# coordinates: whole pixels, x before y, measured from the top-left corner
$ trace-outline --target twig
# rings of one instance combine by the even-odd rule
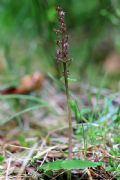
[[[21,168],[18,174],[17,179],[18,180],[20,179],[20,177],[24,171],[25,168],[30,159],[34,153],[38,145],[37,142],[30,151],[28,155],[23,163]]]
[[[8,178],[9,175],[9,173],[11,162],[12,158],[9,158],[8,161],[8,166],[7,167],[5,180],[9,180],[9,176]]]

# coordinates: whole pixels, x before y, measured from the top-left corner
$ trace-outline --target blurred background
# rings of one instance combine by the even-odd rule
[[[66,13],[66,21],[68,30],[70,45],[70,55],[73,61],[70,67],[70,75],[78,80],[86,83],[88,82],[93,85],[116,89],[120,89],[120,39],[120,1],[118,0],[78,0],[61,1],[51,0],[20,0],[22,1],[14,0],[1,0],[0,3],[0,79],[1,85],[4,81],[4,85],[16,84],[24,74],[30,74],[36,71],[41,71],[46,74],[49,73],[57,77],[57,69],[55,61],[56,47],[56,35],[54,30],[58,25],[55,8],[58,4],[63,8]]]

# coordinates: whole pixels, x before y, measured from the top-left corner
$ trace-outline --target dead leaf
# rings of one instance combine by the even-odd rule
[[[20,85],[17,87],[10,87],[6,89],[0,91],[0,94],[4,95],[11,94],[26,94],[30,93],[30,92],[35,90],[40,89],[42,88],[43,84],[45,78],[44,75],[38,72],[36,72],[32,75],[27,75],[22,78],[21,81]]]
[[[54,150],[53,150],[49,152],[47,156],[50,158],[60,158],[64,157],[64,154],[61,152]]]

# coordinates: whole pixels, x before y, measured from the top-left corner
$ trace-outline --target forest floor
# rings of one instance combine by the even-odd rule
[[[23,94],[15,93],[15,89],[11,87],[1,91],[5,95],[0,95],[0,180],[16,179],[20,180],[29,179],[68,179],[67,170],[61,169],[55,171],[44,171],[39,169],[43,164],[57,160],[64,160],[68,158],[68,126],[66,118],[66,98],[61,81],[58,85],[55,79],[46,77],[47,78],[40,79],[40,87],[30,89],[30,93],[25,95]],[[120,179],[120,96],[118,92],[113,92],[108,89],[98,89],[86,83],[70,83],[71,100],[71,104],[73,127],[73,159],[87,160],[94,162],[102,162],[102,166],[82,169],[71,169],[71,179],[91,180],[96,179],[112,180]],[[28,87],[30,88],[31,84],[26,87]]]

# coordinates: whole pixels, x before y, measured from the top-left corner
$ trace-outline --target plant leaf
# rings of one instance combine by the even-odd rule
[[[103,164],[100,162],[94,162],[83,160],[59,160],[57,161],[52,162],[42,165],[43,166],[39,167],[39,170],[49,171],[51,170],[55,171],[53,170],[58,170],[62,169],[66,170],[79,169],[83,169],[93,167],[101,166]]]
[[[10,117],[9,118],[2,121],[0,121],[0,126],[1,126],[7,123],[13,119],[20,116],[21,115],[27,112],[33,111],[43,107],[46,107],[46,105],[35,105],[37,106],[33,106],[25,109],[21,111],[14,114]]]
[[[0,164],[2,164],[4,162],[5,158],[4,156],[0,155]]]
[[[16,99],[23,100],[21,99],[26,100],[27,100],[35,102],[41,104],[47,104],[47,102],[46,102],[41,99],[40,98],[29,95],[21,95],[17,94],[14,94],[10,95],[4,95],[6,96],[0,95],[0,100],[7,100],[11,99],[10,100]]]

